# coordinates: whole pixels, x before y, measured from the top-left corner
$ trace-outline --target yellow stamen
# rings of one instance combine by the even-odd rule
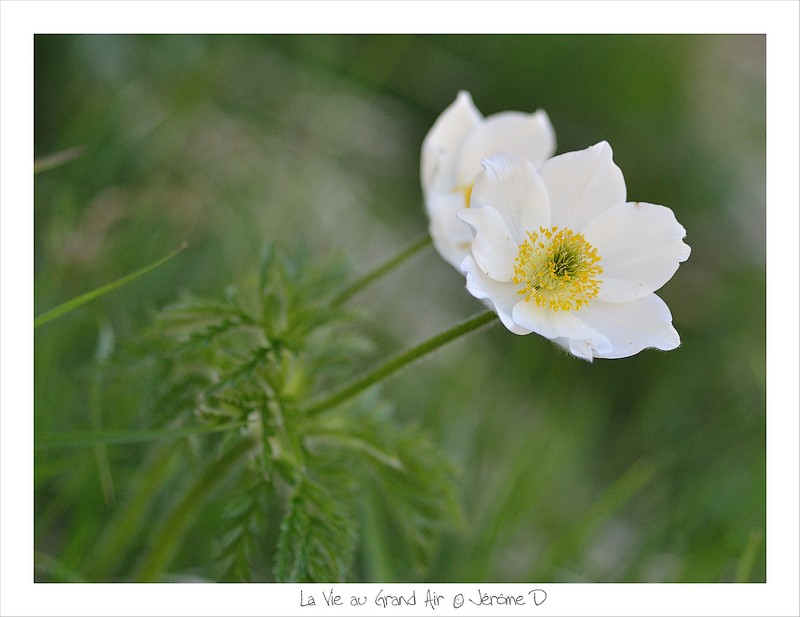
[[[549,228],[540,227],[538,232],[528,232],[528,237],[520,246],[515,262],[513,282],[523,287],[517,293],[525,296],[525,300],[535,302],[537,306],[546,307],[552,310],[578,310],[598,294],[601,281],[597,277],[604,270],[596,263],[601,261],[596,249],[585,240],[584,236],[569,229]]]
[[[465,207],[468,208],[470,207],[471,195],[473,189],[474,183],[469,185],[462,185],[457,187],[457,191],[462,193],[464,199]]]

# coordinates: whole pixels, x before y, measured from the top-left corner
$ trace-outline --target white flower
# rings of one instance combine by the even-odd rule
[[[550,159],[538,169],[527,160],[504,152],[482,162],[484,169],[476,178],[470,208],[461,210],[458,216],[472,227],[474,238],[470,253],[462,262],[469,292],[492,306],[505,326],[516,335],[537,332],[581,358],[619,358],[633,355],[646,348],[672,350],[681,344],[668,307],[654,292],[664,285],[690,255],[690,249],[683,241],[686,233],[669,208],[648,203],[626,202],[626,189],[622,172],[613,162],[611,148],[605,141],[583,151],[566,153]]]
[[[484,118],[475,106],[469,93],[461,91],[454,102],[438,118],[422,143],[421,156],[421,181],[429,222],[429,230],[436,249],[443,258],[457,269],[468,253],[472,238],[469,227],[457,218],[458,211],[470,205],[470,195],[475,177],[481,168],[481,160],[502,151],[518,154],[538,167],[555,152],[555,134],[547,114],[541,110],[532,114],[510,111],[500,113]]]

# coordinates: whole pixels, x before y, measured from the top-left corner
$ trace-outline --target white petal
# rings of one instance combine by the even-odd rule
[[[510,282],[514,274],[514,265],[518,250],[518,245],[514,240],[504,220],[498,211],[490,205],[478,208],[461,209],[457,216],[474,230],[474,239],[471,246],[471,253],[480,270],[495,280],[502,282]]]
[[[601,284],[598,299],[607,302],[625,302],[648,295],[661,287],[673,276],[680,263],[689,257],[690,249],[683,241],[686,231],[676,220],[672,210],[663,206],[645,203],[626,203],[607,210],[588,224],[583,230],[586,240],[595,247],[601,258],[599,264],[604,270],[600,276]]]
[[[578,315],[583,322],[594,329],[603,333],[611,343],[611,349],[598,352],[594,357],[609,358],[621,358],[631,356],[647,348],[654,348],[667,351],[677,348],[680,344],[680,337],[672,325],[672,316],[665,302],[653,293],[640,299],[624,303],[616,303],[594,302],[578,311]]]
[[[572,354],[591,363],[594,357],[594,351],[592,348],[591,341],[565,338],[551,339],[556,344]]]
[[[428,192],[435,191],[449,192],[457,183],[457,173],[461,149],[468,135],[482,121],[482,115],[475,106],[469,93],[461,91],[454,102],[443,111],[423,140],[421,151],[421,183],[427,199]]]
[[[508,153],[499,153],[494,156],[481,162],[484,168],[476,177],[471,199],[471,208],[477,208],[488,205],[496,209],[504,219],[514,241],[519,245],[526,238],[526,232],[538,230],[539,226],[550,226],[550,204],[545,186],[532,163],[516,155]]]
[[[544,337],[558,342],[576,356],[589,360],[601,353],[611,351],[612,346],[606,335],[582,321],[577,314],[584,311],[554,311],[548,308],[537,306],[534,302],[520,301],[513,307],[512,316],[515,322],[524,328],[528,328]]]
[[[578,230],[583,228],[588,222],[607,209],[626,202],[626,188],[622,172],[614,163],[611,147],[604,141],[585,150],[567,153],[551,158],[541,166],[539,172],[546,186],[552,211],[552,225]]]
[[[460,268],[466,273],[466,288],[476,298],[487,301],[495,311],[506,328],[515,334],[521,335],[530,334],[531,330],[520,326],[513,319],[511,315],[514,305],[520,301],[520,296],[515,285],[496,281],[483,273],[471,255],[465,258]]]
[[[458,178],[460,184],[470,185],[481,168],[480,161],[499,152],[510,152],[530,161],[537,168],[554,153],[556,147],[554,130],[547,115],[543,110],[532,114],[517,112],[504,112],[493,115],[487,118],[472,130],[461,149]]]
[[[463,221],[458,218],[457,213],[464,208],[464,196],[460,194],[446,193],[448,194],[435,194],[427,201],[430,221],[429,231],[436,249],[440,256],[457,269],[470,250],[473,240],[473,233],[469,226]]]

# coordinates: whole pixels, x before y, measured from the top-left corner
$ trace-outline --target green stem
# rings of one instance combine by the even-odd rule
[[[402,252],[355,281],[341,292],[333,301],[333,306],[339,306],[374,281],[404,262],[404,261],[431,244],[431,238],[427,233],[425,236],[410,246]]]
[[[191,487],[178,502],[169,514],[153,537],[152,548],[145,558],[136,577],[139,582],[156,582],[169,564],[182,538],[194,517],[200,513],[202,507],[244,457],[256,446],[251,438],[244,438],[219,458],[211,463],[197,478]]]
[[[494,311],[489,310],[481,313],[434,337],[393,357],[377,368],[347,385],[338,391],[311,404],[303,410],[308,416],[317,414],[346,401],[370,387],[382,381],[413,362],[435,351],[450,342],[480,328],[493,321],[497,317]]]

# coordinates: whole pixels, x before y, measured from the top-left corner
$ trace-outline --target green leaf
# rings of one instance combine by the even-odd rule
[[[303,475],[299,481],[291,497],[288,510],[282,522],[275,560],[275,577],[280,582],[331,582],[344,580],[350,567],[354,555],[356,539],[355,523],[348,509],[344,508],[343,501],[335,497],[323,486]]]
[[[227,503],[219,535],[216,559],[221,567],[220,579],[224,581],[243,582],[253,582],[254,572],[257,568],[257,558],[264,553],[264,538],[267,527],[267,511],[272,492],[272,486],[257,474],[245,474],[248,484],[242,484],[240,489],[233,493],[233,498]]]
[[[34,329],[91,301],[116,289],[128,283],[158,267],[185,249],[188,245],[185,241],[180,247],[171,253],[151,264],[143,268],[96,289],[74,298],[38,316],[34,320]]]
[[[259,265],[259,291],[262,292],[268,284],[270,277],[270,271],[276,256],[275,244],[268,242],[263,245]]]
[[[222,321],[251,324],[253,320],[237,304],[226,301],[221,301],[195,297],[190,295],[186,295],[179,300],[163,308],[156,317],[156,324],[162,327],[173,327],[185,325],[199,326],[208,322],[213,323]]]

